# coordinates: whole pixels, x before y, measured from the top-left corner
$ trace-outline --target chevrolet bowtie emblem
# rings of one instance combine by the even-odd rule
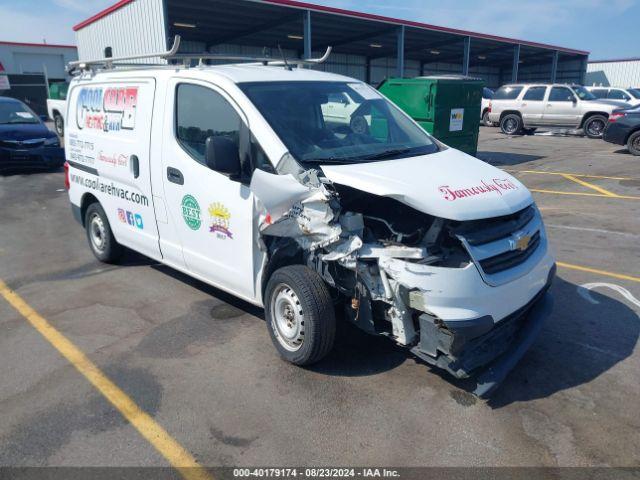
[[[527,250],[531,241],[532,237],[531,235],[525,235],[519,236],[514,236],[511,242],[512,250],[516,250],[523,251]]]

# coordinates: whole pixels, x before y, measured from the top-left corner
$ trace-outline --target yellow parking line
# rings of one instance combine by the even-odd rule
[[[617,195],[613,197],[609,195],[592,193],[574,192],[558,191],[554,190],[538,189],[528,189],[532,192],[539,193],[555,194],[558,195],[581,196],[593,197],[622,199],[635,200],[640,200],[640,197],[630,196]]]
[[[577,265],[569,264],[561,262],[557,262],[557,265],[560,267],[574,270],[606,276],[622,280],[626,280],[640,283],[640,277],[638,277],[612,272],[585,267]]]
[[[574,177],[587,178],[599,179],[620,180],[635,180],[635,178],[625,177],[616,177],[596,175],[559,172],[554,172],[531,170],[519,170],[516,169],[512,170],[504,170],[511,173],[530,173],[534,174],[555,175],[562,176],[569,175]]]
[[[578,178],[572,175],[564,174],[563,177],[574,182],[578,183],[578,184],[596,191],[606,196],[613,197],[618,197],[618,195],[598,186],[592,184]]]
[[[0,295],[15,309],[64,357],[86,378],[173,467],[177,469],[186,480],[211,480],[212,478],[206,470],[199,465],[193,456],[189,453],[162,427],[149,415],[145,412],[122,390],[107,377],[100,370],[85,354],[26,303],[18,294],[13,291],[0,279]]]

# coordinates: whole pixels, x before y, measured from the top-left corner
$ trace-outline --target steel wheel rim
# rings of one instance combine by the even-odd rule
[[[62,118],[59,116],[58,115],[55,119],[55,126],[59,133],[62,129]]]
[[[487,112],[485,112],[483,116],[483,124],[484,122],[485,126],[489,126],[490,123],[489,118],[489,113]]]
[[[276,338],[282,347],[291,352],[296,352],[302,347],[304,340],[305,326],[303,310],[299,299],[294,291],[287,284],[278,284],[272,292],[270,306],[271,325]]]
[[[640,151],[640,135],[637,135],[634,139],[632,143],[632,146],[635,150]]]
[[[589,123],[588,127],[588,131],[591,135],[598,136],[602,135],[602,134],[604,130],[604,123],[603,121],[598,119],[599,120],[594,120]]]
[[[90,236],[91,242],[93,246],[97,251],[102,252],[105,250],[106,244],[106,229],[104,223],[102,219],[98,214],[94,213],[91,217],[89,227]]]
[[[504,124],[504,128],[507,133],[513,133],[516,131],[517,127],[517,121],[513,118],[509,118],[505,120]]]

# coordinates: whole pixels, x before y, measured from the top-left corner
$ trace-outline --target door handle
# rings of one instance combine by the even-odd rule
[[[172,167],[168,167],[167,170],[167,178],[169,182],[174,183],[180,185],[184,185],[184,179],[183,175],[180,170],[177,169]]]
[[[137,156],[135,155],[131,155],[130,160],[130,162],[134,178],[136,179],[139,177],[140,173],[139,164],[139,160]]]

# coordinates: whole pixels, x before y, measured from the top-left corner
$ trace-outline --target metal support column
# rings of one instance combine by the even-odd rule
[[[556,83],[557,77],[557,72],[559,53],[557,50],[553,52],[552,62],[551,73],[551,83]]]
[[[366,57],[365,77],[365,81],[366,83],[371,84],[371,59],[370,57]]]
[[[471,41],[471,37],[468,36],[464,38],[464,52],[462,69],[462,73],[465,77],[469,75],[470,55]]]
[[[406,28],[403,24],[402,26],[398,27],[397,34],[397,70],[396,74],[398,78],[404,78],[405,62],[405,34]]]
[[[303,14],[303,21],[304,43],[304,58],[307,59],[312,58],[312,41],[311,18],[311,10],[305,10]]]
[[[513,62],[512,71],[512,80],[511,78],[512,83],[516,83],[518,80],[518,72],[520,57],[520,44],[518,44],[514,46]]]

